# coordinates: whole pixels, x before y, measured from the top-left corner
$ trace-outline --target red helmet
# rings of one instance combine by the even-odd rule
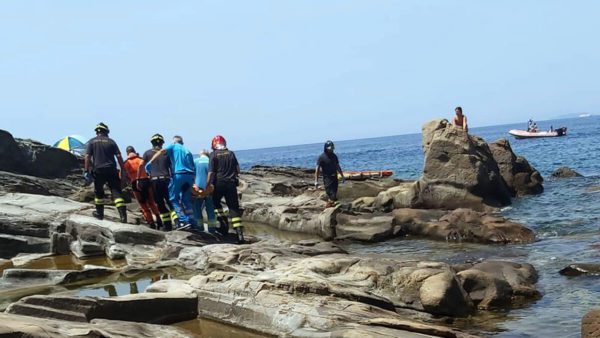
[[[223,136],[219,135],[218,135],[214,137],[212,141],[211,148],[214,150],[216,150],[218,145],[223,145],[221,146],[226,147],[227,144],[225,139]]]

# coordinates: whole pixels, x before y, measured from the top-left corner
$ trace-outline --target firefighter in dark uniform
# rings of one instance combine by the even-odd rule
[[[163,147],[164,139],[161,134],[154,134],[151,139],[152,149],[147,150],[143,155],[142,161],[139,167],[145,167],[150,177],[153,190],[155,203],[157,204],[163,226],[163,230],[170,231],[173,229],[173,223],[178,227],[178,218],[170,201],[169,194],[169,186],[171,179],[171,162],[166,154],[160,156],[147,166],[155,153],[160,152]]]
[[[338,177],[341,177],[344,181],[344,175],[337,156],[334,152],[335,147],[333,141],[327,141],[324,145],[324,152],[318,157],[317,164],[315,171],[315,187],[318,187],[318,178],[322,172],[323,177],[323,181],[328,199],[326,206],[326,208],[333,207],[339,205],[337,196],[338,190]]]
[[[96,126],[95,131],[97,136],[88,141],[85,159],[85,171],[84,175],[87,182],[93,178],[95,194],[95,202],[96,210],[93,215],[101,221],[104,217],[104,197],[105,199],[104,185],[108,184],[122,223],[127,223],[127,215],[125,203],[122,194],[122,181],[127,180],[125,172],[121,169],[122,175],[121,179],[117,170],[115,158],[118,162],[120,168],[123,169],[124,165],[120,151],[115,141],[108,137],[109,131],[108,126],[103,123],[100,123]]]
[[[242,211],[239,204],[237,188],[239,181],[240,166],[234,153],[227,149],[226,141],[222,136],[218,135],[212,139],[212,147],[213,151],[209,157],[209,171],[207,179],[207,183],[214,185],[213,199],[215,210],[220,226],[219,231],[226,237],[229,229],[229,225],[221,203],[222,198],[224,197],[227,205],[232,226],[236,232],[239,243],[244,243],[243,227],[242,222]]]

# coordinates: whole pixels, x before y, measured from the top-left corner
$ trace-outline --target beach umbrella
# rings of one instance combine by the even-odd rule
[[[59,140],[53,145],[54,147],[62,149],[66,151],[83,150],[85,147],[85,143],[86,143],[81,136],[73,135],[69,136],[67,136]]]

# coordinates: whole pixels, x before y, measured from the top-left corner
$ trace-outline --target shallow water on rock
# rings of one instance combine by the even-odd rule
[[[85,265],[90,265],[101,266],[111,268],[119,268],[123,267],[127,264],[126,260],[111,260],[105,256],[92,257],[85,259],[79,259],[72,255],[63,255],[57,256],[46,257],[32,261],[18,268],[31,269],[49,269],[72,270],[83,270]]]
[[[266,338],[271,336],[251,332],[237,327],[224,324],[214,321],[206,319],[197,319],[174,324],[174,326],[187,330],[195,334],[199,338]]]

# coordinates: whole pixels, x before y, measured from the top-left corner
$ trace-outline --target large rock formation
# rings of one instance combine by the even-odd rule
[[[501,139],[494,142],[489,145],[495,160],[499,166],[500,172],[512,195],[513,196],[521,196],[526,195],[539,194],[543,192],[543,179],[540,173],[535,168],[534,169],[524,157],[515,155],[508,140]]]
[[[28,175],[46,178],[65,178],[69,175],[74,174],[81,174],[82,165],[82,161],[69,152],[40,143],[35,141],[14,139],[11,134],[3,130],[0,130],[0,158],[11,160],[0,161],[0,171],[6,171],[18,174]]]
[[[315,234],[327,240],[352,240],[372,242],[385,240],[399,236],[424,237],[439,240],[465,241],[484,243],[522,243],[534,241],[534,234],[530,229],[491,212],[476,212],[469,209],[446,210],[438,209],[414,209],[419,199],[418,182],[395,181],[390,179],[353,182],[346,182],[340,191],[340,199],[345,207],[324,209],[325,202],[320,198],[323,191],[315,190],[309,183],[312,177],[310,172],[295,168],[274,168],[256,167],[243,174],[242,178],[246,183],[246,189],[243,193],[244,218],[248,221],[267,224],[282,230]],[[364,196],[356,198],[356,191],[361,192]]]
[[[482,138],[469,134],[460,128],[454,127],[445,120],[434,120],[425,124],[422,129],[423,145],[425,160],[423,175],[419,181],[417,206],[425,208],[443,209],[468,208],[482,211],[488,207],[501,207],[511,203],[511,197],[543,193],[543,179],[539,172],[529,164],[525,158],[515,155],[508,140],[502,139],[488,145]]]
[[[80,189],[83,183],[81,176],[83,165],[83,160],[66,151],[31,140],[14,139],[10,133],[0,129],[0,177],[0,193],[16,192],[69,197]]]
[[[176,267],[195,272],[195,276],[187,280],[170,280],[154,283],[147,291],[165,293],[102,299],[84,297],[36,295],[14,303],[6,311],[12,315],[34,316],[51,322],[65,321],[61,328],[90,328],[97,320],[124,320],[151,323],[171,323],[195,314],[190,304],[196,302],[199,316],[272,334],[286,334],[290,336],[312,336],[316,334],[346,336],[358,332],[365,337],[397,336],[416,337],[420,335],[451,337],[465,337],[469,335],[442,326],[422,323],[419,318],[435,321],[435,316],[463,317],[473,314],[478,310],[511,307],[515,299],[531,300],[537,298],[535,270],[529,265],[503,262],[451,265],[440,262],[421,262],[377,255],[361,256],[349,254],[333,243],[313,240],[292,244],[273,241],[265,241],[244,245],[227,244],[209,235],[205,237],[183,232],[162,233],[141,226],[96,220],[88,216],[91,206],[57,197],[17,194],[0,196],[0,222],[6,231],[19,232],[16,236],[62,234],[72,241],[69,247],[75,254],[86,253],[113,255],[127,259],[128,266],[123,268],[104,268],[89,266],[81,270],[35,270],[19,267],[6,269],[0,283],[0,296],[4,287],[9,286],[11,294],[26,296],[28,292],[51,292],[58,287],[84,284],[125,274]],[[168,300],[177,306],[175,310],[162,303]],[[28,331],[11,326],[6,330]],[[443,218],[446,211],[438,211]]]
[[[499,168],[487,143],[481,138],[469,134],[463,130],[450,125],[447,120],[435,120],[425,124],[422,129],[423,145],[425,156],[423,175],[419,181],[419,198],[420,206],[424,208],[441,209],[453,209],[463,207],[479,210],[483,209],[485,205],[496,207],[504,206],[511,203],[511,195],[508,187],[502,178]]]

